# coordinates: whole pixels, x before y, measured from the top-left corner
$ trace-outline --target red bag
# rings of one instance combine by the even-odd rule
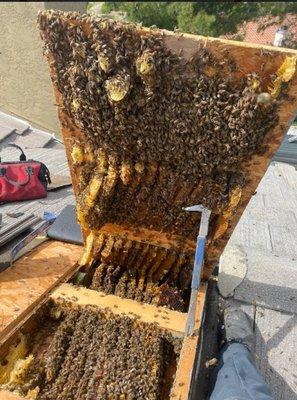
[[[9,202],[42,198],[47,197],[47,187],[48,183],[51,183],[50,178],[50,174],[47,167],[43,163],[32,160],[26,160],[26,157],[22,149],[18,145],[10,144],[8,146],[17,148],[21,151],[20,160],[19,162],[2,162],[0,157],[0,202]]]

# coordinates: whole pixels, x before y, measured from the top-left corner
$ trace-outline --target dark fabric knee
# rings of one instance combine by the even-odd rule
[[[215,383],[213,392],[210,398],[212,400],[255,400],[272,400],[268,387],[259,373],[257,369],[252,355],[246,346],[239,343],[233,342],[225,345],[222,349],[222,351],[219,364],[214,374]]]

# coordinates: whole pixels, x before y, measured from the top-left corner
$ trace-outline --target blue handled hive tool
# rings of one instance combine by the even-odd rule
[[[195,258],[193,271],[192,276],[191,289],[191,293],[189,306],[188,315],[185,332],[186,336],[192,336],[194,332],[195,320],[196,307],[197,299],[201,278],[201,273],[203,265],[204,259],[204,255],[206,242],[206,238],[208,233],[209,222],[211,211],[203,206],[201,205],[194,205],[196,206],[186,207],[183,210],[188,211],[201,212],[201,218],[195,253]]]

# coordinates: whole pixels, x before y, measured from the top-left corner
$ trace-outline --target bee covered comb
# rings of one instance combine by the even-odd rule
[[[213,210],[210,222],[210,239],[208,244],[205,274],[209,274],[239,218],[265,171],[268,161],[278,147],[296,107],[296,51],[272,48],[266,49],[243,43],[172,33],[156,29],[152,30],[122,22],[53,11],[46,11],[39,14],[39,25],[46,54],[50,64],[64,140],[68,156],[78,208],[78,218],[86,239],[93,231],[95,239],[100,232],[115,232],[152,243],[170,244],[177,248],[189,247],[194,251],[199,216],[186,213],[182,207],[192,204],[201,204]]]

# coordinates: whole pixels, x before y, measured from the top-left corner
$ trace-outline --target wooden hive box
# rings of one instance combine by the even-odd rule
[[[89,307],[114,316],[129,315],[139,323],[183,339],[182,347],[169,373],[162,371],[169,390],[157,394],[158,399],[190,399],[191,381],[203,310],[206,282],[202,283],[197,301],[195,334],[184,338],[194,251],[201,216],[185,213],[183,207],[200,203],[212,210],[203,277],[207,281],[235,226],[256,188],[294,116],[297,103],[296,51],[150,29],[113,21],[80,16],[76,14],[48,11],[40,14],[39,24],[52,79],[77,203],[78,219],[83,229],[86,249],[80,263],[80,271],[85,274],[82,283],[89,288],[61,285],[51,296],[50,302],[58,309],[67,304],[76,309]],[[2,357],[8,357],[12,336],[2,349]],[[111,398],[129,400],[129,395],[124,390]],[[33,332],[36,323],[30,322],[22,331]],[[104,378],[104,368],[98,386]],[[31,321],[37,321],[34,312]]]
[[[78,218],[93,249],[100,246],[101,233],[109,233],[136,241],[140,241],[180,249],[194,249],[200,216],[183,211],[183,206],[201,203],[212,210],[204,278],[209,276],[229,237],[264,173],[272,156],[277,149],[296,111],[296,51],[211,38],[153,30],[108,20],[98,20],[67,13],[49,12],[40,15],[39,22],[46,53],[51,67],[51,72],[68,159],[78,206]],[[272,101],[267,100],[267,91]]]

